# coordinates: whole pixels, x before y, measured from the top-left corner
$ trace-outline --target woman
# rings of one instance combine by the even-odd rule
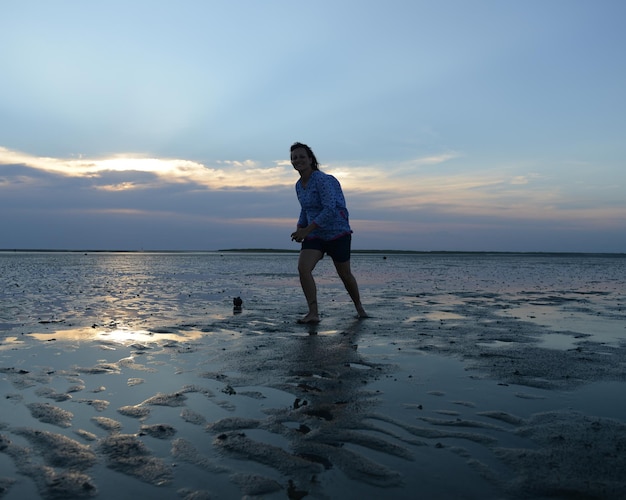
[[[291,163],[300,176],[296,184],[296,193],[301,206],[301,210],[296,231],[291,234],[291,239],[302,243],[298,265],[300,280],[309,311],[298,323],[318,323],[320,319],[318,309],[316,285],[312,274],[316,265],[326,253],[332,258],[337,272],[350,296],[354,304],[359,318],[368,317],[360,301],[359,289],[350,267],[351,230],[344,196],[340,184],[335,177],[321,172],[315,155],[307,145],[295,142],[291,147]]]

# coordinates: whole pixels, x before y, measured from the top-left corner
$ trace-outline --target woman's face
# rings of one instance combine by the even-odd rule
[[[291,162],[293,166],[297,171],[301,173],[312,169],[312,160],[309,156],[306,149],[302,148],[295,148],[291,153]]]

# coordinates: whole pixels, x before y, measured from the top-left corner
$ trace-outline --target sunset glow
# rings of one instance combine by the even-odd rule
[[[293,186],[299,177],[290,164],[289,146],[298,140],[313,147],[323,171],[335,175],[345,189],[356,248],[388,247],[411,250],[466,250],[626,252],[625,100],[626,66],[620,63],[626,35],[619,21],[626,16],[626,3],[609,0],[601,8],[583,1],[539,3],[429,2],[403,0],[368,4],[324,1],[287,8],[278,1],[246,3],[244,18],[235,3],[190,1],[183,10],[167,3],[130,5],[114,0],[104,5],[83,2],[69,7],[36,0],[5,9],[1,33],[3,78],[0,96],[0,248],[94,248],[202,250],[235,247],[295,248],[289,236],[300,211]]]

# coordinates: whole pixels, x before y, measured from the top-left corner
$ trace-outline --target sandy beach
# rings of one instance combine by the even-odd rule
[[[328,261],[321,264],[318,275],[322,322],[313,326],[295,324],[304,311],[293,255],[97,255],[77,254],[13,256],[0,255],[4,286],[0,324],[0,498],[94,498],[215,499],[386,498],[409,499],[626,498],[626,257],[356,255],[353,265],[370,318],[358,320]],[[242,296],[243,310],[233,311],[232,298]]]

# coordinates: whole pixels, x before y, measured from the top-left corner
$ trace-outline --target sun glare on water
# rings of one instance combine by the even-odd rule
[[[76,342],[85,341],[98,342],[98,341],[123,345],[127,345],[135,343],[148,344],[171,340],[178,341],[187,341],[201,338],[207,334],[199,331],[185,331],[183,336],[177,333],[156,333],[145,330],[123,329],[109,330],[105,330],[90,328],[79,328],[77,329],[60,330],[52,333],[31,333],[29,336],[41,341],[71,341]]]

